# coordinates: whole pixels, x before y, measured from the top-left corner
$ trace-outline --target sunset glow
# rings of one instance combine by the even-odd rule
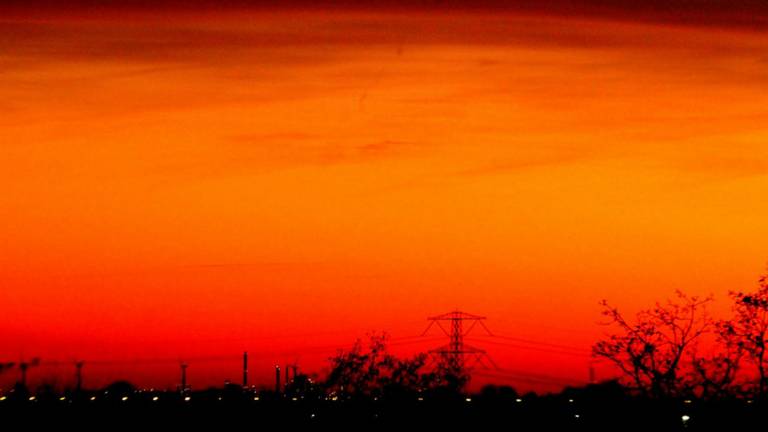
[[[395,340],[422,334],[427,316],[458,308],[488,317],[487,326],[499,334],[551,344],[552,350],[475,342],[506,367],[587,380],[590,344],[602,333],[598,302],[605,297],[629,312],[669,296],[676,288],[724,300],[728,290],[751,288],[768,259],[768,39],[764,31],[736,26],[626,20],[609,16],[572,16],[524,11],[473,11],[367,10],[337,8],[330,10],[252,10],[162,13],[143,10],[81,14],[54,12],[38,16],[17,12],[0,20],[0,278],[0,358],[36,357],[65,362],[30,372],[31,380],[57,373],[70,380],[72,358],[101,359],[86,375],[92,384],[116,379],[107,359],[171,359],[169,363],[131,365],[128,379],[157,386],[175,383],[178,358],[232,356],[234,360],[190,361],[190,379],[200,386],[238,378],[238,356],[245,350],[252,354],[254,380],[269,382],[272,364],[297,361],[307,370],[321,370],[328,355],[372,331],[387,331]],[[394,345],[405,353],[441,343],[437,334],[421,343]],[[0,375],[2,384],[17,379],[10,373]]]

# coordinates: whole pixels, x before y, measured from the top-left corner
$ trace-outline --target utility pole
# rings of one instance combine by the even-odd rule
[[[27,371],[29,367],[38,366],[40,362],[39,358],[34,358],[29,362],[22,360],[19,364],[21,375],[21,379],[20,383],[25,389],[27,386]]]
[[[27,376],[27,370],[29,366],[29,363],[25,362],[22,361],[19,365],[21,374],[20,382],[22,386],[22,387],[26,388]]]
[[[243,354],[243,388],[247,388],[248,384],[248,354],[246,350]]]
[[[493,335],[483,322],[486,317],[466,313],[458,310],[436,316],[428,317],[430,323],[422,335],[426,335],[432,326],[437,326],[449,339],[448,344],[429,351],[440,358],[446,367],[448,372],[455,377],[464,377],[472,366],[476,363],[483,364],[483,359],[496,366],[484,350],[467,345],[464,341],[464,337],[468,335],[478,324],[489,335]],[[467,359],[474,359],[474,364],[468,364]],[[465,321],[470,324],[465,326]]]

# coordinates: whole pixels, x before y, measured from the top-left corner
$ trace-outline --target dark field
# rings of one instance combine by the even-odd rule
[[[610,395],[591,395],[586,391],[577,391],[548,396],[489,394],[478,394],[464,397],[426,398],[405,398],[394,400],[349,400],[318,398],[293,398],[247,393],[235,394],[212,390],[193,393],[183,397],[175,393],[137,392],[129,395],[117,394],[90,393],[74,398],[56,395],[23,400],[7,398],[0,403],[0,430],[19,424],[31,428],[77,428],[107,430],[128,428],[140,430],[172,428],[176,430],[205,427],[220,430],[239,428],[255,430],[270,426],[341,428],[387,428],[411,426],[454,429],[465,428],[496,430],[737,430],[765,423],[768,419],[764,404],[745,400],[702,402],[685,400],[649,401]]]

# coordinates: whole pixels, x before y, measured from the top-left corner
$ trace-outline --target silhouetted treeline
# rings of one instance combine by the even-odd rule
[[[366,345],[360,343],[330,359],[330,370],[325,380],[298,373],[279,392],[246,388],[236,384],[196,391],[160,391],[140,389],[122,380],[101,389],[56,393],[50,385],[39,388],[33,395],[14,392],[0,404],[0,428],[21,421],[32,428],[55,427],[98,429],[122,428],[153,429],[214,428],[218,430],[247,426],[256,429],[277,425],[284,427],[383,428],[410,426],[437,428],[497,428],[531,430],[711,430],[715,428],[731,430],[768,422],[766,404],[759,400],[728,398],[689,399],[673,396],[663,398],[640,392],[616,379],[580,387],[570,387],[557,394],[519,394],[513,387],[489,385],[474,393],[463,392],[456,383],[467,378],[456,379],[450,370],[438,365],[430,365],[426,355],[421,354],[407,359],[398,358],[387,350],[386,338],[376,336]]]
[[[616,308],[603,301],[604,314],[608,319],[607,325],[612,326],[616,331],[593,346],[593,355],[610,361],[621,374],[621,383],[635,395],[657,399],[679,398],[708,400],[738,398],[750,401],[764,401],[768,395],[768,361],[766,350],[768,331],[768,277],[762,276],[753,291],[730,291],[731,316],[724,319],[714,319],[707,311],[713,297],[702,298],[677,292],[675,298],[638,313],[634,320],[629,320]]]
[[[513,387],[489,385],[472,394],[466,391],[470,373],[447,365],[456,363],[422,353],[404,359],[389,352],[386,336],[373,335],[367,343],[359,342],[329,359],[329,369],[322,377],[296,373],[278,389],[264,390],[232,384],[204,390],[155,391],[138,388],[122,380],[98,390],[77,389],[60,392],[45,384],[30,392],[22,383],[0,395],[0,422],[23,421],[30,425],[53,420],[63,424],[90,425],[100,428],[115,423],[145,428],[149,425],[167,427],[238,426],[244,423],[343,427],[419,425],[424,426],[504,426],[531,429],[604,430],[687,430],[738,429],[768,422],[768,360],[765,353],[768,330],[768,277],[762,277],[754,290],[729,292],[732,314],[725,319],[714,319],[707,310],[712,300],[678,292],[674,298],[639,312],[632,320],[604,301],[605,324],[616,331],[594,344],[593,354],[614,364],[617,378],[580,387],[570,387],[557,394],[519,394]]]

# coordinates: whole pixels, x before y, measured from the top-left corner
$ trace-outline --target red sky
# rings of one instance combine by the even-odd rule
[[[695,294],[715,294],[718,312],[725,311],[727,290],[752,288],[766,261],[768,162],[768,35],[753,26],[766,18],[758,3],[640,10],[635,21],[628,3],[580,7],[564,2],[551,10],[497,7],[408,7],[288,9],[235,7],[224,10],[126,5],[94,9],[83,1],[68,9],[55,2],[42,2],[39,10],[12,4],[0,27],[0,307],[0,360],[37,356],[66,365],[33,370],[32,378],[71,382],[71,360],[155,359],[167,362],[116,367],[92,364],[85,376],[94,385],[124,376],[145,385],[172,386],[176,381],[176,359],[231,355],[233,360],[190,360],[190,382],[199,386],[239,379],[237,355],[248,349],[256,382],[269,382],[271,364],[298,360],[305,370],[321,370],[325,356],[371,331],[388,331],[396,339],[420,334],[428,316],[457,308],[488,316],[488,326],[499,334],[540,343],[481,343],[503,368],[584,380],[587,376],[587,357],[546,351],[547,343],[586,350],[601,333],[598,300],[605,298],[631,312],[682,289]],[[397,346],[406,354],[441,343],[436,340]],[[5,386],[17,377],[10,371],[0,377]]]

